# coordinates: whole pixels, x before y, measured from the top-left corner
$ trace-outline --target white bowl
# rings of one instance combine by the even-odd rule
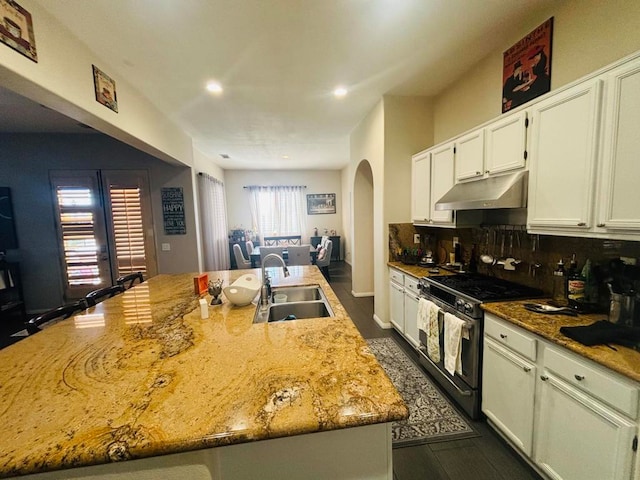
[[[229,301],[236,306],[244,306],[250,304],[252,301],[260,291],[261,287],[261,283],[255,275],[251,274],[246,274],[237,279],[233,284],[224,288],[223,292]]]

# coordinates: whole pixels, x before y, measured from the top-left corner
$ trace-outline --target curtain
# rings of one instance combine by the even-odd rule
[[[250,199],[249,203],[251,212],[253,229],[257,232],[261,239],[265,236],[303,235],[306,231],[306,210],[304,190],[305,186],[249,186],[248,188]]]
[[[198,181],[204,259],[204,267],[206,271],[217,270],[230,270],[230,262],[225,194],[224,190],[224,184],[218,180],[205,173],[199,173]]]

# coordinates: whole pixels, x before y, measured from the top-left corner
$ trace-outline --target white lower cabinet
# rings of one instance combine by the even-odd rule
[[[532,450],[534,410],[534,398],[536,379],[536,369],[535,365],[509,350],[501,346],[490,338],[484,338],[483,387],[482,410],[493,423],[526,455],[531,456]]]
[[[390,321],[395,328],[402,333],[404,333],[404,287],[395,283],[396,282],[390,281]]]
[[[404,336],[416,349],[419,345],[419,335],[417,321],[417,315],[419,298],[417,286],[418,285],[418,281],[411,277],[406,276],[405,279],[404,305],[405,323]]]
[[[482,409],[494,426],[548,478],[567,480],[627,480],[632,478],[637,448],[639,389],[637,383],[558,346],[552,344],[487,312],[485,322],[482,397]],[[635,472],[634,478],[640,478],[640,472]]]
[[[630,479],[633,459],[633,446],[637,425],[594,399],[584,392],[568,384],[552,374],[545,371],[541,376],[542,381],[539,400],[539,419],[536,427],[535,462],[548,476],[555,479],[606,480]]]

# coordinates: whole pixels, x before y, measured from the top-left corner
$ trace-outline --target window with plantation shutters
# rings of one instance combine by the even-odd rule
[[[80,298],[93,290],[112,285],[119,276],[141,271],[146,279],[157,274],[152,217],[149,195],[147,171],[79,170],[74,171],[51,171],[50,176],[54,192],[57,209],[57,225],[60,243],[61,261],[65,283],[65,298],[70,299]]]
[[[98,245],[96,239],[96,224],[95,193],[88,187],[57,186],[56,193],[59,209],[59,219],[62,236],[64,262],[66,267],[67,283],[71,286],[97,285],[101,284],[98,260]]]
[[[144,231],[142,214],[141,195],[141,189],[137,186],[109,185],[110,205],[112,217],[118,276],[138,272],[147,273]]]

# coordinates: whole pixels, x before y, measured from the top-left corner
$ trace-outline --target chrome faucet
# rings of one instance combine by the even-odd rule
[[[282,257],[274,253],[270,253],[263,258],[261,263],[262,275],[262,284],[261,289],[260,304],[262,308],[264,308],[269,305],[270,299],[270,294],[271,290],[270,279],[265,269],[265,264],[268,259],[273,258],[278,260],[282,265],[284,277],[289,277],[290,274],[287,267]]]

